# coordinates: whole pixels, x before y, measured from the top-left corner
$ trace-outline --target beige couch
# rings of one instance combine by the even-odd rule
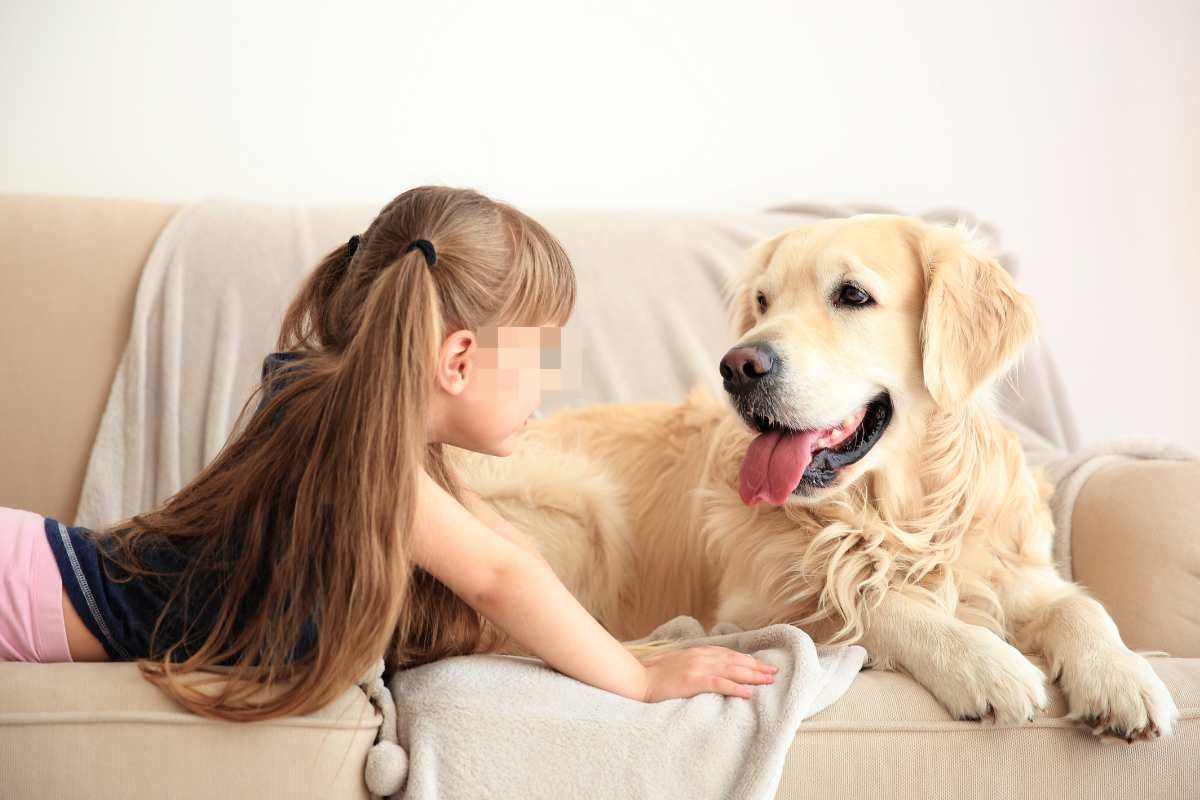
[[[865,671],[844,698],[803,724],[790,753],[778,797],[1103,797],[1200,797],[1200,534],[1194,521],[1200,514],[1200,465],[1143,460],[1106,468],[1089,479],[1074,513],[1072,545],[1075,575],[1107,605],[1130,647],[1168,651],[1175,657],[1151,659],[1183,713],[1174,738],[1109,747],[1063,721],[1063,698],[1030,725],[1006,728],[951,720],[929,693],[901,674]],[[48,665],[0,664],[0,798],[109,797],[367,797],[362,768],[379,720],[359,689],[350,690],[326,709],[307,717],[244,725],[210,722],[185,713],[141,679],[131,663]],[[0,197],[0,504],[73,521],[90,449],[128,331],[138,278],[150,248],[176,207],[152,202],[36,196]],[[679,219],[625,214],[620,224],[640,226],[639,236],[663,239],[679,236]],[[689,215],[685,225],[692,232],[718,229],[724,223],[714,215]],[[580,304],[616,302],[582,279]],[[701,261],[708,255],[700,248],[682,252]]]

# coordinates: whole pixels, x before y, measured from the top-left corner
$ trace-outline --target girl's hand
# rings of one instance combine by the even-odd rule
[[[668,699],[692,697],[697,694],[707,692],[750,698],[753,684],[773,684],[777,667],[759,661],[750,655],[716,645],[701,645],[679,650],[671,650],[641,658],[647,674],[647,685],[643,702],[657,702]]]

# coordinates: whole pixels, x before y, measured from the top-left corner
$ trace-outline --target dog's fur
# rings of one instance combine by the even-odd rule
[[[744,505],[738,494],[739,467],[755,434],[746,408],[696,387],[682,404],[596,405],[529,422],[513,455],[502,459],[454,451],[465,480],[530,538],[576,597],[619,639],[639,638],[674,615],[689,614],[707,626],[728,620],[748,629],[781,622],[799,624],[819,642],[860,642],[876,667],[906,670],[959,718],[1023,723],[1046,704],[1045,675],[1022,652],[1041,656],[1066,693],[1071,716],[1097,732],[1131,740],[1170,733],[1177,713],[1169,693],[1144,659],[1126,648],[1108,614],[1080,587],[1058,577],[1051,561],[1050,485],[1028,468],[1015,436],[998,424],[991,385],[1017,357],[1036,327],[1031,306],[990,254],[967,231],[889,214],[818,222],[771,238],[752,249],[731,299],[738,344],[768,343],[788,367],[757,406],[793,430],[833,425],[885,389],[895,410],[882,436],[861,460],[840,469],[832,486],[802,488],[782,505]],[[858,309],[831,301],[847,279],[868,290],[876,303]]]

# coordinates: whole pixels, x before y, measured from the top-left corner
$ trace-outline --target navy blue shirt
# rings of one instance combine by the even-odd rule
[[[58,566],[64,588],[77,613],[112,661],[127,661],[150,656],[150,635],[171,593],[173,576],[139,575],[127,581],[128,575],[109,555],[117,548],[110,537],[95,538],[87,528],[66,525],[52,518],[45,518],[45,533]],[[194,582],[191,596],[187,598],[187,618],[178,613],[164,622],[156,642],[159,648],[177,641],[183,636],[185,618],[192,628],[186,641],[174,657],[184,659],[202,643],[214,624],[221,600],[211,582]],[[147,536],[137,553],[137,561],[154,570],[177,574],[188,562],[188,538],[172,537],[167,541]],[[292,655],[294,660],[308,653],[315,643],[316,626],[308,619]],[[270,353],[263,362],[263,380],[285,363],[298,357],[297,353]],[[281,380],[272,380],[265,386],[259,408],[285,383]],[[242,610],[251,611],[258,595],[253,592]]]

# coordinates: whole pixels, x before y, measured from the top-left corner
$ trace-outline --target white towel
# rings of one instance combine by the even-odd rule
[[[805,632],[784,623],[744,632],[728,622],[715,625],[707,635],[694,617],[677,616],[646,637],[688,640],[688,644],[715,644],[751,654],[780,668],[774,684],[756,685],[752,699],[707,693],[648,704],[591,686],[552,669],[538,659],[504,655],[457,656],[396,673],[388,683],[397,706],[397,740],[406,755],[407,776],[400,791],[390,796],[410,800],[456,797],[571,798],[772,798],[779,787],[786,755],[801,721],[825,708],[845,693],[864,663],[866,652],[861,646],[817,647]]]

